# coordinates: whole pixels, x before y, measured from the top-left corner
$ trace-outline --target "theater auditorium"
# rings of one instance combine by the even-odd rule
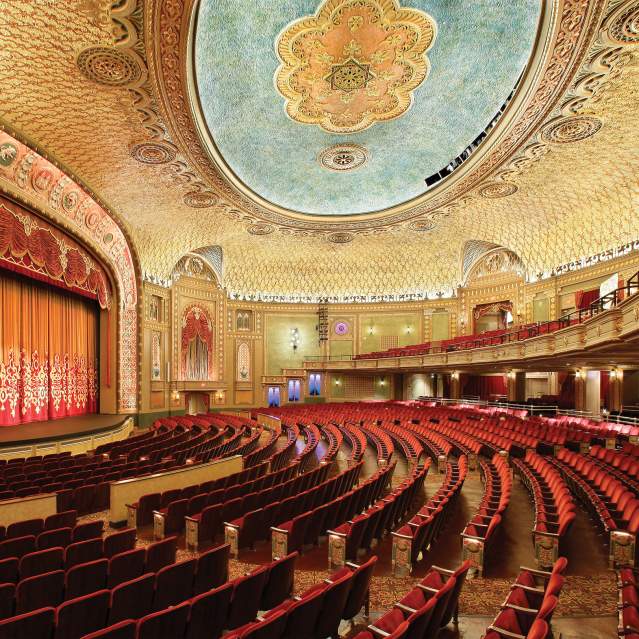
[[[639,0],[2,0],[0,4],[0,639],[639,639],[639,25]]]

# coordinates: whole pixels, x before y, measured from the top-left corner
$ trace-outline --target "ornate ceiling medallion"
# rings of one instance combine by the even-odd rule
[[[126,87],[138,84],[143,77],[142,63],[136,54],[131,51],[122,51],[114,47],[97,45],[87,47],[78,54],[76,62],[79,69],[88,79],[99,84],[115,87]]]
[[[368,160],[368,151],[362,146],[355,144],[338,144],[330,147],[321,152],[318,157],[319,164],[324,168],[338,172],[351,171],[359,168],[365,164]]]
[[[256,235],[268,235],[274,232],[275,228],[272,225],[260,223],[248,225],[247,230],[249,234]]]
[[[136,144],[132,146],[130,152],[132,157],[141,163],[154,165],[167,163],[173,161],[176,157],[175,149],[163,142],[150,141]]]
[[[509,182],[494,182],[485,185],[479,189],[479,193],[483,197],[491,199],[505,197],[509,196],[517,192],[518,186]]]
[[[184,195],[184,203],[188,206],[194,208],[208,208],[213,206],[218,203],[219,198],[215,193],[207,191],[203,192],[199,191],[192,191]]]
[[[570,143],[583,140],[596,134],[601,128],[603,124],[599,118],[593,116],[583,115],[569,116],[560,118],[551,122],[542,129],[542,137],[546,142],[561,143]]]
[[[396,0],[325,0],[315,16],[297,20],[284,30],[277,42],[277,51],[281,61],[275,79],[277,88],[286,100],[286,113],[297,122],[317,125],[332,133],[350,133],[363,130],[375,123],[396,118],[404,114],[411,105],[414,91],[428,76],[430,64],[426,54],[435,40],[437,27],[434,19],[422,11],[400,7]]]
[[[338,233],[333,233],[327,236],[328,241],[337,244],[343,244],[352,242],[354,238],[354,234],[343,232],[336,232]]]

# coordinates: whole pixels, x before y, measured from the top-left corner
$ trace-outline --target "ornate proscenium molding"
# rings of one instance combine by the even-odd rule
[[[134,264],[134,257],[127,238],[120,226],[108,211],[73,178],[37,152],[0,128],[0,191],[29,206],[57,224],[69,230],[89,246],[110,270],[118,291],[119,386],[118,407],[121,412],[137,411],[138,367],[138,345],[137,341],[138,319],[138,288]]]

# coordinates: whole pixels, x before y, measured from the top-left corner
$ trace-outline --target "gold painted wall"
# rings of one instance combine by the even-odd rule
[[[302,368],[305,357],[312,356],[320,355],[319,336],[317,329],[318,317],[315,313],[277,314],[270,312],[265,316],[265,330],[266,370],[266,375],[280,375],[283,369]],[[295,351],[291,345],[291,331],[296,327],[299,332],[299,345]]]
[[[503,300],[513,300],[515,320],[522,323],[557,318],[567,297],[617,271],[625,281],[639,269],[639,256],[631,255],[588,268],[533,283],[505,274],[486,281],[473,281],[465,288],[457,290],[454,298],[414,302],[363,304],[337,304],[328,306],[328,339],[319,345],[317,305],[230,301],[216,282],[182,276],[170,289],[145,282],[143,294],[141,385],[141,422],[147,424],[160,416],[185,412],[185,392],[190,390],[208,393],[211,409],[240,408],[265,405],[266,390],[269,385],[279,385],[282,391],[282,403],[286,403],[286,385],[289,378],[301,379],[302,401],[308,392],[308,374],[302,367],[304,356],[331,355],[335,358],[380,350],[383,338],[396,338],[399,346],[442,340],[470,332],[469,322],[474,304]],[[204,384],[178,382],[180,399],[171,399],[176,387],[174,369],[178,356],[179,310],[187,299],[207,302],[215,313],[217,379]],[[387,399],[395,396],[395,390],[406,397],[435,393],[431,382],[417,373],[405,375],[403,381],[387,375],[385,386],[379,385],[379,377],[371,383],[360,384],[343,376],[322,378],[322,398],[328,401],[346,401],[356,399]],[[240,343],[248,344],[250,355],[250,377],[241,381],[238,375],[237,352]],[[159,333],[161,340],[161,364],[159,378],[153,379],[151,347],[154,333]],[[290,345],[290,328],[299,329],[300,343],[295,352]],[[543,391],[541,382],[536,382],[528,388],[533,395]],[[238,314],[248,314],[248,323],[237,322]]]

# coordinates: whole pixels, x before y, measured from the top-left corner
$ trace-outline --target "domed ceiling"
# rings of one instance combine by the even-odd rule
[[[358,32],[374,32],[370,16],[349,14],[345,25],[325,27],[311,75],[304,75],[296,43],[324,23],[323,8],[343,6],[339,0],[326,4],[319,0],[90,0],[50,3],[8,0],[0,13],[0,33],[6,35],[0,55],[0,126],[63,169],[119,222],[141,264],[141,275],[157,282],[168,281],[179,258],[202,247],[219,247],[225,257],[221,283],[232,298],[315,301],[407,300],[451,294],[465,276],[464,248],[503,247],[521,257],[527,274],[533,276],[639,239],[639,147],[635,142],[639,118],[639,0],[397,0],[357,0],[351,7],[382,7],[389,32],[382,41]],[[61,225],[97,222],[81,208],[67,212],[57,183],[47,193],[47,215]],[[495,116],[516,85],[509,103],[474,151],[427,188],[425,179],[459,156]],[[0,163],[0,189],[15,196],[29,163]],[[321,157],[333,168],[365,161],[351,172],[326,169],[317,162],[322,151],[347,144],[352,146]]]
[[[447,166],[485,129],[512,92],[530,56],[536,39],[541,3],[529,0],[401,0],[250,0],[201,0],[193,31],[193,80],[201,114],[201,133],[216,164],[235,186],[263,205],[272,204],[292,212],[323,216],[359,215],[390,209],[425,194],[427,177]]]

